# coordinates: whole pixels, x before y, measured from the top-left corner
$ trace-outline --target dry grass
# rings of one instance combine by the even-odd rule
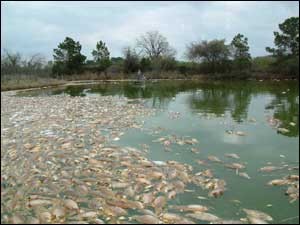
[[[1,80],[1,91],[15,90],[20,89],[34,88],[38,87],[51,86],[55,86],[63,84],[67,83],[66,82],[66,81],[49,78],[19,78],[17,79]]]

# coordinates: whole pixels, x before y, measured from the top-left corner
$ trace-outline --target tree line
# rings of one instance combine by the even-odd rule
[[[53,62],[44,63],[44,60],[40,57],[36,56],[26,61],[22,61],[19,54],[11,54],[7,52],[1,59],[1,74],[17,73],[20,72],[37,73],[45,71],[55,77],[66,75],[80,74],[84,72],[88,72],[107,75],[120,73],[129,74],[135,73],[139,70],[146,73],[152,73],[159,74],[167,71],[176,72],[185,76],[196,74],[208,74],[212,76],[219,76],[248,77],[254,72],[267,72],[288,75],[299,76],[299,17],[292,17],[287,19],[279,25],[279,31],[274,31],[274,40],[275,48],[266,47],[266,51],[271,54],[266,57],[258,57],[253,59],[249,52],[248,38],[239,33],[235,36],[229,44],[225,44],[225,39],[206,40],[193,42],[187,45],[185,55],[188,61],[179,61],[175,59],[176,51],[169,43],[166,37],[165,37],[157,31],[150,31],[139,37],[134,46],[128,46],[124,48],[122,57],[110,57],[110,52],[104,41],[100,40],[91,52],[93,59],[89,60],[81,52],[82,47],[80,43],[67,36],[53,51]]]

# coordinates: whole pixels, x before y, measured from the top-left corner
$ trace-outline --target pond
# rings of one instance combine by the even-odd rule
[[[131,128],[125,132],[117,143],[121,146],[128,146],[139,148],[143,145],[148,145],[147,158],[154,161],[178,161],[192,166],[195,173],[209,169],[215,177],[226,180],[226,190],[223,195],[217,198],[207,196],[207,191],[190,183],[185,189],[190,190],[177,195],[171,202],[176,205],[198,204],[208,206],[211,212],[219,217],[232,220],[237,220],[247,217],[242,209],[252,209],[264,212],[272,216],[274,220],[269,223],[299,223],[299,200],[292,199],[285,193],[288,186],[273,186],[268,184],[271,180],[282,179],[289,175],[299,175],[299,87],[296,81],[262,81],[233,82],[161,81],[154,82],[148,81],[142,83],[130,82],[106,82],[94,84],[80,85],[21,92],[16,96],[46,97],[51,96],[115,96],[119,98],[129,98],[128,104],[134,104],[139,101],[148,108],[155,109],[157,113],[142,119],[144,129],[140,130]],[[238,170],[227,168],[231,163],[239,163],[246,167]],[[178,140],[194,139],[198,140],[188,144],[178,144]],[[267,166],[277,168],[271,171],[263,171],[259,169]],[[222,162],[211,162],[213,155]],[[241,171],[245,173],[249,179],[240,175]],[[199,224],[204,221],[194,220]]]

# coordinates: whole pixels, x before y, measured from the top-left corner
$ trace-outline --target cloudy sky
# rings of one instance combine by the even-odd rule
[[[157,30],[163,34],[177,51],[177,58],[184,59],[185,46],[191,42],[199,40],[208,40],[225,38],[229,43],[235,34],[241,33],[248,37],[252,56],[266,55],[265,46],[273,46],[273,31],[278,30],[278,24],[282,22],[287,18],[293,16],[299,16],[299,1],[289,2],[161,2],[6,2],[1,1],[1,53],[4,48],[10,51],[19,52],[26,56],[39,53],[52,60],[53,49],[67,36],[71,37],[82,44],[82,52],[91,59],[91,52],[98,40],[104,40],[111,51],[111,56],[121,56],[123,47],[134,44],[137,37],[149,30]]]

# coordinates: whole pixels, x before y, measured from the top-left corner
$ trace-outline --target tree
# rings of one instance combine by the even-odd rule
[[[233,59],[234,67],[240,71],[242,70],[249,69],[249,68],[251,65],[251,57],[249,52],[248,39],[243,35],[239,33],[233,39],[230,45],[231,47],[231,51]]]
[[[174,57],[162,56],[159,57],[154,59],[153,58],[152,65],[152,69],[156,72],[167,71],[171,71],[176,69],[176,62]]]
[[[200,42],[192,43],[187,47],[187,58],[193,61],[202,62],[207,65],[208,65],[210,71],[208,72],[212,72],[214,73],[220,70],[221,68],[224,69],[224,65],[228,62],[229,54],[230,56],[229,48],[225,43],[225,39],[220,40],[204,41]]]
[[[68,37],[66,37],[64,41],[58,45],[58,48],[54,49],[54,56],[53,54],[54,60],[53,73],[58,74],[68,74],[77,73],[81,72],[83,64],[86,59],[86,56],[85,56],[80,53],[81,49],[81,46],[79,42],[75,42],[72,38]]]
[[[7,74],[16,74],[19,72],[21,65],[22,58],[20,54],[21,53],[12,53],[4,49],[4,53],[5,54],[1,55],[1,75],[2,73]]]
[[[140,62],[140,66],[143,73],[144,72],[148,70],[150,70],[151,66],[151,60],[149,58],[143,57]]]
[[[129,73],[136,72],[139,68],[139,59],[137,54],[135,50],[129,47],[127,47],[123,49],[124,59],[123,69],[125,73]]]
[[[287,19],[283,23],[279,24],[280,33],[275,31],[274,34],[275,37],[274,42],[277,48],[273,48],[267,47],[266,50],[271,53],[276,57],[276,62],[273,66],[274,71],[279,72],[283,74],[294,75],[299,76],[299,17],[291,17]]]
[[[104,42],[100,41],[96,43],[96,50],[94,50],[93,49],[92,54],[94,58],[94,61],[97,63],[98,67],[98,71],[104,71],[106,75],[107,69],[111,64],[110,57],[110,53]]]
[[[277,45],[277,48],[273,48],[267,47],[266,50],[274,55],[278,57],[289,56],[299,56],[299,17],[293,17],[286,19],[283,23],[279,24],[279,28],[281,32],[281,33],[275,31],[274,34],[275,38],[274,41],[276,47]]]
[[[176,52],[169,44],[166,38],[163,36],[157,31],[150,31],[143,35],[138,39],[137,40],[137,46],[140,51],[146,56],[150,58],[152,60],[161,56],[165,56],[174,57],[176,53]]]

